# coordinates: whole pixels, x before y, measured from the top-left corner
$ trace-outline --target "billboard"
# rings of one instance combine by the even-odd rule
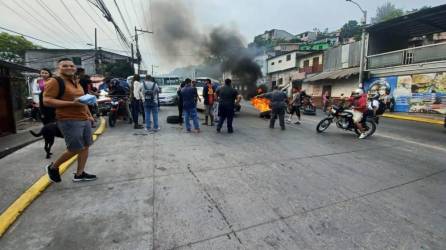
[[[385,86],[388,88],[387,95],[383,95],[382,90],[380,93],[382,98],[394,101],[394,112],[411,112],[434,113],[439,113],[446,114],[446,72],[442,72],[440,73],[418,74],[398,76],[392,76],[380,78],[370,78],[364,85],[364,89],[368,92],[377,90],[379,88],[375,86]]]

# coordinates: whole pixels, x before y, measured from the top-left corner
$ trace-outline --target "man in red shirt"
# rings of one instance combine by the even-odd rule
[[[367,109],[367,96],[362,89],[356,89],[356,90],[352,92],[352,96],[350,98],[350,102],[352,106],[352,110],[347,110],[345,111],[351,112],[353,116],[352,118],[355,125],[361,132],[361,134],[358,138],[362,139],[366,138],[366,134],[364,133],[364,129],[361,123],[363,116],[364,113]]]

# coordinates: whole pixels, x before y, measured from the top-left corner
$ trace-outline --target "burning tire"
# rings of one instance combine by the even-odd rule
[[[260,111],[260,115],[259,113],[260,118],[270,118],[270,111],[271,111],[269,106],[270,102],[268,99],[261,97],[255,97],[251,99],[251,103],[254,108]]]
[[[181,121],[180,117],[178,116],[168,116],[166,122],[170,124],[179,124]]]
[[[265,112],[261,112],[259,116],[261,118],[270,119],[271,117],[271,112],[269,111],[263,111]]]

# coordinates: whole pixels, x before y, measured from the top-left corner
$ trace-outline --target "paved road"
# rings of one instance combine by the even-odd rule
[[[258,118],[255,111],[244,107],[244,112],[236,118],[234,134],[218,133],[206,126],[201,134],[186,134],[176,126],[162,123],[162,132],[148,135],[122,124],[108,130],[94,145],[88,164],[88,170],[97,174],[100,178],[95,182],[79,184],[70,182],[71,174],[64,174],[62,184],[53,185],[33,203],[0,241],[0,249],[288,249],[446,249],[446,156],[446,135],[441,127],[382,119],[377,135],[367,140],[357,140],[354,135],[331,127],[325,134],[315,134],[315,125],[320,117],[304,117],[304,125],[290,127],[285,131],[267,129],[268,122]],[[161,121],[175,112],[175,108],[163,108]]]

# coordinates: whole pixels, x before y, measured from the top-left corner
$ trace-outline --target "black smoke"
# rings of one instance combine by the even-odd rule
[[[185,66],[192,65],[206,64],[208,68],[219,69],[219,74],[221,79],[223,72],[230,72],[234,84],[242,86],[244,96],[249,98],[256,94],[256,80],[262,76],[261,70],[258,65],[253,61],[254,55],[246,46],[242,35],[234,28],[223,26],[214,27],[209,31],[202,31],[196,21],[192,10],[193,6],[186,6],[182,0],[172,0],[170,1],[155,1],[152,5],[153,21],[155,34],[153,35],[155,48],[165,63],[172,65],[181,65]]]

